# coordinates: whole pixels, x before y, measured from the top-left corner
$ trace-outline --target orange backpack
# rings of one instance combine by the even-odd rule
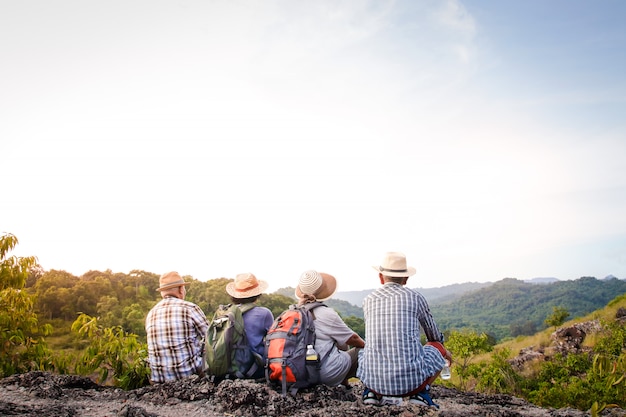
[[[267,355],[266,370],[266,378],[269,384],[282,385],[282,395],[285,396],[288,388],[293,396],[299,388],[305,388],[319,383],[319,370],[320,364],[319,359],[313,362],[306,360],[307,345],[315,345],[315,330],[314,317],[312,310],[325,304],[314,302],[302,306],[292,305],[275,319],[266,336],[266,351]]]

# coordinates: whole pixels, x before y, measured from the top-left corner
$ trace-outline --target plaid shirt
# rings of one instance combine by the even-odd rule
[[[204,338],[208,325],[207,319],[203,311],[195,304],[175,297],[167,296],[151,309],[146,318],[146,327],[148,350],[148,356],[151,372],[151,381],[156,382],[162,382],[176,380],[197,373],[202,367],[202,358]]]
[[[444,363],[443,357],[431,346],[422,346],[420,339],[420,323],[424,330],[428,340],[442,342],[442,338],[424,297],[416,291],[395,283],[388,283],[366,297],[363,303],[365,322],[365,347],[360,355],[357,376],[367,387],[378,393],[385,395],[400,395],[405,394],[419,387],[425,380],[443,367]]]

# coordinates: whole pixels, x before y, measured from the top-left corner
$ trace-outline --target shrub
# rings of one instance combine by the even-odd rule
[[[138,341],[137,335],[127,333],[119,326],[106,328],[98,324],[98,319],[82,313],[72,325],[72,330],[84,339],[89,341],[87,348],[78,362],[76,370],[79,374],[87,375],[98,370],[100,377],[99,383],[106,383],[112,370],[115,385],[125,389],[134,389],[148,384],[150,371],[147,365],[147,345]]]
[[[14,249],[18,242],[17,238],[10,234],[4,234],[0,239],[0,377],[32,370],[49,370],[52,366],[49,352],[43,337],[49,334],[53,328],[49,325],[41,325],[34,309],[34,298],[23,289],[30,270],[38,266],[35,257],[24,257],[8,256],[9,252]]]
[[[478,378],[478,388],[490,393],[517,393],[520,378],[511,365],[507,360],[510,355],[510,349],[497,349],[492,353],[491,361],[487,363],[483,363],[482,370]]]

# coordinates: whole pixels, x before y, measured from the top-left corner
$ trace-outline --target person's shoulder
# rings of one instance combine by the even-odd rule
[[[424,296],[416,289],[408,287],[406,285],[400,287],[402,291],[412,296],[420,298],[424,298]]]
[[[415,294],[420,297],[424,297],[423,295],[418,289],[414,288],[410,288],[405,286],[404,288],[408,291],[412,292],[411,293]]]
[[[324,304],[323,304],[313,309],[312,308],[313,314],[317,317],[332,317],[336,316],[339,317],[338,313],[332,308]]]
[[[166,299],[161,299],[149,310],[152,311],[153,311],[157,309],[164,304],[164,300]]]
[[[393,283],[386,283],[380,287],[369,294],[366,298],[369,297],[374,298],[382,296],[385,296],[398,291],[402,291],[403,286],[399,284]]]
[[[256,306],[251,310],[257,312],[257,314],[264,315],[268,315],[268,314],[273,316],[273,315],[272,311],[268,308],[263,306]]]
[[[370,292],[363,300],[363,303],[361,304],[365,304],[372,301],[385,296],[386,292],[385,293],[385,288],[384,286]]]
[[[195,309],[193,310],[198,310],[202,311],[202,309],[196,304],[190,301],[179,299],[179,302],[188,308]]]
[[[387,296],[395,294],[404,294],[408,295],[412,297],[419,297],[423,298],[422,294],[415,289],[410,288],[405,285],[401,285],[396,283],[387,283],[383,286],[370,295],[375,296],[373,297],[380,296]]]

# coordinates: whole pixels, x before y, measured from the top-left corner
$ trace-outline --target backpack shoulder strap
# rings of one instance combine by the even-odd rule
[[[308,303],[307,303],[301,306],[310,311],[311,311],[318,307],[322,306],[326,306],[327,305],[323,303],[318,301],[314,301],[316,302]]]
[[[227,315],[229,313],[231,306],[231,304],[227,304],[225,305],[219,305],[217,309],[216,309],[214,313],[211,321],[210,323],[211,325],[213,321],[218,320],[223,317]]]
[[[321,306],[328,307],[324,303],[317,301],[314,302],[305,304],[302,307],[308,311],[309,311],[314,320],[316,319],[315,315],[313,310]]]
[[[256,307],[257,306],[253,303],[247,303],[245,304],[241,304],[239,307],[242,313],[242,315],[247,312]]]

